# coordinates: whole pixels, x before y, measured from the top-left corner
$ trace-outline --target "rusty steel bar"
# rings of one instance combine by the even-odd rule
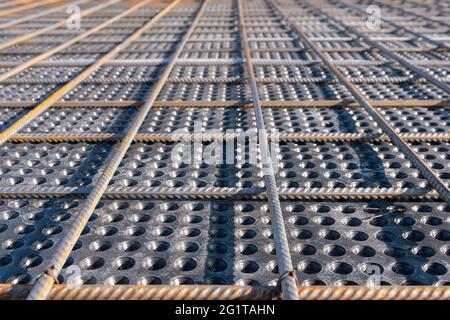
[[[122,18],[131,14],[135,12],[144,6],[152,2],[154,0],[145,0],[138,3],[132,6],[127,10],[100,24],[73,38],[51,49],[28,60],[0,75],[0,82],[4,82],[6,80],[32,66],[39,62],[40,62],[65,49],[87,37],[109,26]],[[66,84],[66,81],[61,82]]]
[[[421,19],[434,23],[438,23],[449,28],[450,28],[450,24],[440,20],[435,20],[425,15],[418,14],[417,12],[407,10],[403,8],[393,4],[381,2],[380,1],[376,1],[373,3],[377,3],[400,11],[406,14],[409,14]]]
[[[14,6],[22,4],[29,2],[28,0],[11,0],[13,1],[8,1],[0,3],[0,8],[4,8],[7,7]]]
[[[21,12],[26,10],[45,5],[54,3],[61,2],[61,0],[42,0],[44,1],[34,2],[29,2],[24,5],[14,8],[0,11],[0,17],[4,17],[13,14]]]
[[[340,107],[357,108],[361,106],[357,101],[341,99],[339,100],[281,101],[261,101],[261,108],[305,108]],[[252,101],[242,101],[231,100],[227,101],[156,101],[153,108],[220,108],[235,107],[252,108]],[[139,100],[113,100],[107,101],[87,100],[85,101],[63,101],[55,102],[52,107],[59,108],[117,108],[138,107],[144,104]],[[450,101],[446,100],[400,100],[368,100],[372,106],[379,108],[395,107],[398,108],[423,107],[435,107],[450,108]],[[18,102],[0,101],[0,108],[35,108],[36,102]]]
[[[187,65],[191,66],[204,65],[211,66],[209,65],[219,66],[244,64],[245,59],[239,58],[230,58],[226,59],[179,59],[178,65]],[[267,65],[271,65],[275,66],[282,65],[307,66],[321,64],[319,60],[306,60],[292,59],[286,60],[264,59],[253,59],[253,64],[258,66]],[[168,63],[167,59],[161,58],[159,59],[134,59],[132,60],[114,59],[108,62],[107,65],[114,66],[152,66],[166,64]],[[51,60],[39,62],[36,66],[43,67],[63,67],[86,66],[95,62],[95,59],[78,59],[62,60]],[[345,60],[332,60],[333,63],[340,66],[377,66],[389,65],[394,62],[387,60],[382,61],[378,61],[351,59]],[[450,61],[442,60],[408,60],[413,64],[427,66],[450,66]],[[11,61],[0,61],[0,67],[7,68],[12,68],[21,64],[21,62]]]
[[[136,39],[140,37],[144,31],[150,28],[180,0],[176,0],[170,4],[156,15],[148,22],[103,56],[93,64],[84,70],[63,86],[54,92],[47,98],[41,102],[28,113],[14,123],[0,134],[0,145],[5,142],[13,135],[50,107],[61,98],[84,80],[88,78],[95,71],[102,66],[108,61],[113,58],[124,48],[131,44]]]
[[[410,70],[422,77],[426,79],[431,83],[445,92],[450,94],[450,86],[431,75],[424,69],[414,65],[399,55],[396,54],[384,45],[372,40],[364,33],[351,26],[347,25],[339,20],[333,17],[321,9],[314,5],[313,8],[325,16],[331,21],[342,26],[352,33],[356,35],[361,39],[372,47],[380,50],[383,54],[392,59],[395,60]],[[357,8],[353,9],[361,14],[362,11]],[[350,8],[350,6],[341,2],[345,6]]]
[[[11,27],[21,23],[28,22],[43,16],[46,16],[72,6],[79,5],[90,2],[95,1],[93,0],[81,0],[83,1],[78,1],[71,3],[70,2],[56,7],[52,9],[39,12],[19,19],[15,19],[0,25],[0,29],[3,29]]]
[[[273,218],[273,223],[274,241],[275,241],[280,278],[281,289],[284,299],[289,300],[298,300],[297,285],[297,276],[293,268],[283,215],[277,188],[273,165],[271,158],[261,105],[256,81],[254,71],[248,39],[243,5],[241,0],[237,0],[239,16],[239,27],[241,35],[241,40],[246,62],[246,71],[251,85],[252,99],[255,114],[258,133],[258,142],[260,149],[261,159],[269,208]]]
[[[412,148],[408,144],[395,130],[377,109],[372,106],[369,100],[365,98],[365,97],[355,85],[351,83],[348,79],[328,58],[314,43],[310,41],[305,33],[299,28],[295,24],[291,24],[292,28],[297,32],[305,43],[311,47],[333,73],[346,87],[360,103],[363,108],[371,115],[378,125],[391,140],[394,145],[396,145],[419,171],[429,183],[442,197],[445,202],[450,203],[450,190],[445,181],[442,180]],[[280,13],[287,20],[288,18],[280,6],[273,1],[275,0],[269,0]],[[329,15],[324,13],[321,9],[314,7],[318,12],[323,14],[332,21],[337,21]]]
[[[248,84],[249,82],[247,78],[239,76],[234,76],[228,77],[224,76],[222,77],[172,77],[167,80],[168,83],[183,84],[240,84],[238,83]],[[259,77],[255,79],[257,83],[268,84],[319,84],[323,83],[330,84],[339,84],[338,80],[325,77],[279,77],[274,76],[270,77]],[[14,68],[0,76],[0,82],[8,84],[60,84],[68,82],[63,79],[59,80],[49,79],[8,79],[29,67],[35,65],[35,57],[16,68]],[[348,77],[349,81],[356,84],[387,84],[410,83],[426,83],[426,80],[422,78],[415,78],[408,76],[385,76],[383,77]],[[149,77],[147,78],[104,78],[100,79],[94,78],[87,79],[82,83],[89,84],[126,84],[153,83],[159,80],[155,77]],[[74,39],[61,45],[60,47],[66,47],[76,42]],[[38,56],[40,57],[37,60],[45,59],[47,55],[51,55],[50,51]],[[450,83],[450,79],[442,79],[441,82]],[[88,35],[96,31],[89,30],[90,32]],[[83,33],[83,37],[88,36]]]
[[[385,18],[381,17],[380,18],[381,20],[390,25],[394,27],[398,30],[402,30],[418,38],[421,38],[435,45],[439,49],[443,48],[447,50],[449,50],[450,48],[443,43],[440,42],[433,39],[426,35],[422,34],[421,34],[410,29],[408,27],[402,26],[395,22]],[[362,13],[363,11],[357,7],[344,1],[337,0],[336,3],[340,3],[354,11],[357,11]],[[375,4],[377,3],[379,2],[375,2]],[[392,51],[394,50],[389,49]]]
[[[184,36],[163,72],[158,83],[156,83],[148,98],[130,125],[125,136],[113,152],[108,161],[103,172],[80,209],[79,213],[63,238],[58,244],[55,250],[55,253],[50,261],[47,271],[39,277],[26,299],[33,300],[38,300],[45,299],[53,286],[56,278],[60,272],[72,249],[78,239],[101,198],[108,186],[122,160],[129,148],[142,124],[175,65],[177,60],[206,8],[208,0],[205,0],[197,12],[196,16],[189,29]],[[167,12],[180,1],[174,1],[163,10],[164,14]],[[147,28],[144,26],[135,33],[137,39]]]
[[[47,27],[42,28],[30,33],[22,35],[18,37],[8,41],[0,43],[0,51],[10,47],[21,43],[43,34],[56,29],[63,26],[67,24],[67,19],[63,19],[62,21],[58,22]],[[80,13],[81,17],[87,16],[92,14],[109,6],[115,3],[122,1],[123,0],[109,0],[108,2],[100,4],[85,10]]]
[[[10,140],[12,142],[85,142],[118,141],[124,137],[122,133],[85,133],[87,134],[76,133],[70,134],[62,132],[59,134],[54,132],[52,133],[26,133],[14,135]],[[389,141],[389,139],[385,134],[371,135],[359,133],[324,133],[281,133],[276,135],[276,139],[280,141],[301,141],[308,142],[331,141],[344,141],[342,142],[357,141],[371,142],[380,141]],[[233,140],[240,134],[228,134],[224,133],[195,135],[190,133],[181,134],[167,133],[144,133],[137,134],[134,140],[139,142],[148,141],[183,141],[187,140],[198,141]],[[439,134],[427,133],[421,134],[407,133],[398,135],[405,140],[414,142],[419,141],[425,142],[438,141],[450,141],[450,134]],[[268,134],[267,138],[271,141],[272,135]]]
[[[182,188],[160,187],[129,187],[125,190],[122,188],[112,186],[108,188],[102,196],[109,199],[174,199],[178,200],[189,199],[242,199],[263,200],[267,201],[267,195],[264,188],[256,187],[251,188],[217,187],[208,187],[196,188],[186,187]],[[387,199],[399,201],[402,200],[414,200],[429,199],[436,200],[440,197],[435,191],[428,188],[356,188],[347,187],[343,188],[278,188],[279,198],[285,200],[314,200],[318,201],[329,200],[360,200],[364,201],[371,200]],[[92,189],[88,187],[87,188],[65,187],[56,187],[40,188],[35,186],[23,187],[18,187],[10,186],[8,187],[0,187],[0,196],[7,198],[33,198],[43,199],[65,197],[86,198]]]
[[[206,285],[182,285],[178,286],[160,285],[118,285],[114,286],[104,285],[83,285],[79,286],[63,285],[55,285],[50,292],[48,298],[50,300],[268,300],[275,299],[278,293],[275,287],[257,286]],[[389,287],[381,286],[377,287],[359,286],[306,286],[298,288],[298,295],[300,300],[450,300],[450,287],[440,286],[411,286]],[[2,284],[0,288],[0,300],[20,300],[25,298],[30,290],[30,286],[24,285],[14,285]]]

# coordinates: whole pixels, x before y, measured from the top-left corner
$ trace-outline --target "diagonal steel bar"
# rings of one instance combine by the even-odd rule
[[[397,146],[420,172],[430,184],[441,196],[447,203],[450,203],[450,190],[447,185],[426,163],[408,144],[395,130],[392,126],[377,109],[372,106],[370,102],[360,91],[330,60],[313,42],[309,40],[308,36],[299,28],[295,24],[289,23],[292,28],[299,34],[301,38],[308,46],[312,48],[317,55],[321,58],[324,63],[347,88],[366,111],[371,115],[378,125],[391,140],[393,144]],[[289,21],[288,17],[279,5],[272,0],[270,0],[272,4],[280,13],[285,20]],[[332,17],[324,13],[320,9],[315,7],[317,11],[328,18],[329,20],[334,21]]]
[[[284,299],[289,300],[297,300],[298,296],[296,280],[296,275],[290,273],[294,271],[285,227],[284,220],[277,188],[275,176],[268,143],[268,139],[266,131],[258,92],[247,34],[243,5],[241,0],[238,0],[239,22],[242,43],[246,61],[246,69],[250,83],[258,133],[258,140],[261,152],[261,158],[268,201],[269,208],[273,218],[273,229],[280,277],[281,287]]]
[[[382,44],[376,41],[371,40],[369,36],[353,27],[348,25],[346,25],[339,20],[333,17],[316,6],[312,6],[319,12],[330,20],[337,24],[342,26],[352,33],[356,35],[361,39],[372,47],[380,50],[383,54],[392,59],[397,61],[404,66],[415,73],[426,79],[445,92],[450,94],[450,86],[442,82],[435,77],[431,75],[424,69],[414,65],[399,55],[393,52],[388,48]]]
[[[100,24],[73,38],[51,49],[28,60],[0,75],[0,82],[5,80],[44,60],[57,53],[67,48],[91,35],[96,33],[105,28],[111,25],[122,18],[131,14],[135,12],[152,1],[153,0],[145,0],[134,5],[127,10]]]
[[[61,2],[61,0],[43,0],[45,1],[33,2],[29,2],[24,5],[17,7],[5,10],[0,11],[0,17],[4,17],[13,14],[21,12],[26,10],[31,9],[49,4]]]
[[[49,10],[44,10],[40,12],[18,19],[15,19],[0,25],[0,29],[8,28],[25,22],[31,21],[33,20],[41,17],[50,15],[54,13],[65,9],[71,6],[78,5],[94,1],[95,0],[81,0],[83,1],[78,1],[70,3],[66,3]]]
[[[28,113],[14,123],[0,134],[0,145],[9,139],[9,138],[50,107],[71,90],[84,80],[88,78],[95,71],[107,62],[114,58],[117,54],[141,36],[146,30],[150,28],[166,13],[180,0],[177,0],[161,11],[143,26],[110,51],[104,55],[92,65],[85,69],[73,79],[60,88],[39,104]]]
[[[412,15],[419,18],[433,23],[437,23],[447,27],[450,28],[450,24],[440,20],[435,20],[429,17],[418,13],[413,11],[407,10],[401,7],[390,3],[386,3],[378,1],[375,2],[375,3],[392,8],[406,14]]]
[[[380,19],[386,23],[394,27],[398,30],[402,30],[420,39],[421,38],[433,44],[438,48],[445,48],[443,49],[449,50],[450,48],[448,46],[441,42],[435,40],[424,34],[419,33],[412,30],[407,27],[400,25],[392,20],[381,17]],[[344,1],[338,1],[335,3],[339,3],[349,8],[352,10],[362,13],[364,13],[364,11],[352,4],[350,4]],[[375,2],[375,4],[380,4],[376,2]]]
[[[67,24],[67,19],[63,19],[62,21],[56,23],[49,26],[24,35],[18,37],[0,44],[0,51],[28,40],[48,32],[64,26]],[[81,17],[88,16],[109,6],[122,0],[110,0],[110,1],[95,6],[81,12]]]
[[[99,179],[80,209],[80,211],[64,238],[60,241],[50,262],[47,271],[36,282],[27,298],[31,300],[46,298],[71,251],[109,184],[113,176],[133,141],[138,131],[157,98],[176,62],[202,15],[205,10],[208,0],[205,0],[198,11],[194,20],[175,51],[161,76],[159,81],[155,85],[148,98],[130,125],[125,136],[121,141],[109,159]],[[161,12],[165,14],[181,0],[175,0]],[[135,33],[134,39],[139,37],[148,27],[144,26]]]

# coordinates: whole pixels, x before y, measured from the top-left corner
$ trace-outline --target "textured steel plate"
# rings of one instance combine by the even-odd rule
[[[118,284],[136,283],[145,284],[265,284],[274,285],[277,277],[277,266],[270,217],[266,203],[261,202],[219,201],[102,200],[73,251],[60,277],[62,283],[72,282]],[[382,283],[393,285],[417,284],[421,285],[448,284],[448,262],[450,234],[447,205],[440,202],[394,203],[406,207],[407,212],[376,217],[385,211],[371,208],[393,203],[366,202],[283,202],[292,254],[298,270],[298,277],[302,285],[324,284],[331,285],[365,284],[369,278],[371,268],[379,267]],[[20,200],[2,199],[0,231],[2,235],[1,262],[2,282],[29,283],[44,269],[45,263],[67,226],[72,220],[81,201],[74,199],[40,200],[24,199]]]
[[[447,12],[435,3],[400,6],[444,22],[440,23],[392,9],[385,18],[401,27],[385,23],[375,32],[368,27],[364,16],[336,2],[320,5],[320,9],[339,20],[335,23],[299,0],[280,1],[280,5],[291,15],[289,22],[266,0],[242,1],[244,13],[240,22],[236,0],[210,1],[157,98],[159,107],[151,108],[137,135],[150,140],[132,143],[58,278],[61,283],[106,284],[224,284],[276,285],[279,276],[272,219],[267,200],[259,149],[197,140],[191,152],[215,151],[223,161],[211,164],[204,157],[195,163],[183,162],[177,150],[182,142],[169,140],[179,133],[216,134],[243,132],[257,127],[252,104],[243,107],[237,103],[252,101],[251,78],[245,66],[240,23],[245,23],[259,97],[265,105],[262,111],[266,130],[278,130],[284,137],[273,149],[277,185],[286,200],[281,202],[291,255],[300,285],[366,285],[375,272],[383,285],[450,285],[450,206],[430,196],[408,198],[406,194],[434,192],[427,181],[392,143],[362,107],[345,105],[355,98],[291,25],[295,24],[369,100],[395,104],[377,109],[398,133],[414,137],[407,143],[446,184],[450,186],[450,122],[448,113],[450,65]],[[195,18],[201,1],[183,1],[124,49],[70,91],[61,99],[68,106],[77,102],[94,103],[80,108],[52,106],[27,123],[19,133],[40,142],[3,143],[0,150],[0,283],[33,283],[46,267],[57,246],[72,225],[85,199],[107,166],[118,143],[101,138],[121,139],[140,109],[136,106],[119,108],[118,102],[145,102]],[[14,103],[39,103],[123,41],[164,7],[164,3],[154,3],[47,58],[44,65],[34,65],[0,83],[0,102],[13,107],[0,107],[0,130],[5,130],[32,109],[15,107]],[[121,2],[84,18],[80,30],[69,30],[63,26],[0,50],[0,74],[81,34],[130,8],[133,2]],[[65,12],[26,21],[0,32],[0,44],[67,19]],[[353,26],[413,65],[419,66],[443,84],[440,88],[368,43],[344,26]],[[369,198],[376,195],[381,199],[365,202],[347,193],[348,202],[340,200],[339,194],[357,188]],[[43,142],[72,137],[72,142]],[[436,101],[433,107],[418,107],[430,100]],[[355,6],[365,11],[369,0]],[[314,200],[314,192],[330,201]],[[229,153],[234,158],[232,163],[223,163]],[[257,162],[249,164],[250,156],[255,156]],[[397,206],[397,212],[390,212],[388,207]],[[82,141],[83,137],[90,137],[94,142]]]

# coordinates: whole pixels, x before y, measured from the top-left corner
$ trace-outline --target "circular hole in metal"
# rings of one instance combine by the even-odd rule
[[[242,260],[244,261],[239,261],[237,264],[237,269],[239,272],[246,273],[254,273],[258,271],[259,269],[259,264],[254,261],[246,260]]]
[[[391,270],[396,273],[402,275],[411,275],[413,272],[414,274],[414,267],[411,265],[405,262],[397,262],[392,265]]]
[[[188,227],[190,228],[183,228],[180,233],[184,236],[187,237],[196,237],[200,235],[201,234],[201,230],[197,228],[192,228]]]
[[[336,240],[340,238],[340,233],[334,230],[321,230],[319,233],[319,235],[323,238],[327,240]]]
[[[353,271],[353,267],[349,264],[345,262],[335,261],[330,264],[330,270],[335,273],[337,274],[344,275],[351,273]]]
[[[130,226],[131,227],[127,227],[124,232],[127,236],[131,236],[136,237],[143,235],[146,231],[146,229],[142,227]]]
[[[129,257],[119,257],[112,262],[112,266],[117,270],[127,270],[133,268],[135,264],[135,260],[133,258]]]
[[[345,255],[346,251],[344,248],[338,245],[326,245],[324,248],[324,250],[328,255],[333,256],[341,256]]]
[[[206,267],[208,271],[215,272],[221,272],[227,269],[228,265],[227,264],[224,260],[216,258],[217,259],[208,259],[206,262]]]
[[[435,251],[433,248],[425,246],[418,246],[411,249],[412,254],[413,254],[420,257],[431,257],[435,255]]]
[[[327,284],[321,280],[317,279],[308,279],[302,282],[303,287],[304,286],[324,286]]]
[[[5,240],[2,244],[2,248],[6,250],[10,250],[17,249],[25,245],[25,241],[21,239],[7,239],[9,240]]]
[[[154,229],[152,233],[156,236],[168,236],[172,234],[173,233],[173,229],[168,227],[158,227]]]
[[[251,225],[255,223],[256,221],[257,220],[253,217],[249,216],[244,216],[237,218],[237,223],[241,225]]]
[[[184,220],[186,223],[195,224],[199,223],[203,221],[203,218],[201,216],[195,215],[188,215],[184,217]]]
[[[108,241],[96,240],[98,241],[95,241],[90,244],[89,245],[89,249],[92,251],[99,251],[97,252],[105,251],[111,248],[112,246],[112,244]]]
[[[167,250],[170,248],[170,244],[168,242],[162,241],[150,241],[147,246],[149,249],[150,250],[156,252],[162,252]]]
[[[143,276],[145,277],[141,277],[138,281],[138,284],[143,285],[157,285],[162,284],[162,282],[158,277],[152,276]]]
[[[194,259],[190,258],[180,258],[175,261],[174,266],[180,271],[190,271],[196,268],[197,267],[197,263]]]
[[[207,245],[208,252],[216,254],[223,254],[227,252],[228,248],[228,247],[226,244],[218,242],[214,242]]]
[[[360,231],[352,231],[348,233],[348,237],[353,240],[356,241],[365,241],[369,238],[368,234],[365,233]]]
[[[312,245],[306,244],[300,244],[296,246],[294,250],[299,254],[308,256],[309,255],[313,255],[317,252],[316,248]]]
[[[403,248],[393,247],[389,247],[384,250],[384,254],[390,257],[397,258],[403,257],[406,253],[406,252]]]
[[[272,244],[269,244],[265,246],[265,250],[268,254],[275,255],[276,255],[276,249],[275,244],[271,243]]]
[[[173,285],[190,285],[194,284],[194,280],[188,277],[179,276],[170,280],[170,284]]]
[[[435,262],[431,262],[424,264],[422,268],[426,273],[431,274],[436,276],[440,276],[445,274],[447,273],[447,269],[443,264]]]
[[[24,268],[33,268],[38,266],[43,262],[43,258],[37,255],[32,255],[34,256],[29,256],[22,259],[20,263],[20,265]]]
[[[96,231],[97,234],[101,236],[111,236],[117,233],[119,229],[113,226],[102,226],[104,227],[99,227]]]
[[[209,285],[226,285],[227,283],[224,279],[216,277],[211,277],[213,278],[207,278],[205,282]]]
[[[14,285],[21,284],[28,284],[32,279],[31,275],[30,275],[26,273],[18,273],[20,274],[15,274],[8,278],[6,282]]]
[[[251,255],[256,253],[258,249],[257,246],[256,246],[252,244],[243,244],[238,247],[238,252],[243,255]]]
[[[141,246],[139,242],[138,241],[126,240],[127,241],[120,242],[117,246],[118,249],[125,252],[132,252],[138,250]]]
[[[160,214],[159,216],[158,214],[157,220],[162,223],[172,223],[176,221],[176,216],[169,214]]]
[[[292,236],[298,239],[302,239],[303,240],[308,239],[312,237],[312,232],[306,229],[296,229],[292,231]]]
[[[38,240],[34,242],[33,243],[31,247],[33,250],[42,251],[51,248],[53,245],[53,241],[52,241],[49,239],[46,239],[42,240]]]
[[[11,220],[17,218],[19,216],[19,212],[12,210],[7,210],[9,211],[4,211],[0,213],[0,219],[3,220]]]
[[[110,276],[112,277],[108,277],[105,281],[105,284],[110,285],[125,285],[130,283],[129,279],[127,277],[123,276]]]
[[[12,262],[13,260],[11,256],[9,255],[5,255],[1,257],[0,258],[0,267],[2,267],[6,266]]]
[[[199,246],[196,242],[192,242],[186,241],[178,244],[177,247],[178,251],[179,251],[187,253],[191,253],[195,252],[199,250]]]
[[[99,257],[90,257],[86,258],[80,262],[80,266],[84,269],[89,270],[93,270],[101,268],[105,263],[105,261],[103,258]]]
[[[145,268],[150,271],[156,271],[161,269],[165,267],[166,266],[166,262],[163,258],[157,257],[149,257],[144,260],[144,268]]]
[[[239,230],[237,233],[239,237],[240,238],[246,240],[255,238],[257,234],[257,232],[252,229],[241,229],[243,230]]]
[[[299,263],[297,267],[299,271],[308,274],[314,274],[318,273],[322,270],[322,266],[318,263],[313,261],[303,261]]]

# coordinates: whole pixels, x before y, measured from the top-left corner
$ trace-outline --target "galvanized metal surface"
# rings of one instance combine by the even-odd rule
[[[29,4],[17,3],[0,9],[0,155],[0,283],[35,285],[30,298],[83,298],[101,299],[100,290],[116,290],[115,297],[142,298],[270,298],[275,294],[284,298],[319,299],[433,299],[448,299],[448,294],[429,287],[421,289],[407,286],[449,286],[450,276],[450,220],[446,192],[450,185],[449,145],[450,65],[449,7],[446,2],[334,1],[317,3],[291,0],[209,0],[195,19],[202,2],[183,0],[171,4],[171,10],[154,23],[147,23],[170,2],[91,1],[78,1],[84,15],[79,31],[66,28],[66,1],[36,1]],[[208,163],[184,164],[174,160],[173,152],[180,142],[196,141],[196,148],[206,149],[218,140],[224,143],[223,153],[235,155],[234,164]],[[266,154],[253,149],[257,162],[250,165],[248,151],[225,143],[254,128],[268,130],[258,141],[265,151],[273,139],[279,139],[277,162],[271,164]],[[381,10],[380,29],[372,30],[367,22],[367,6],[376,4]],[[384,286],[406,286],[402,289],[364,289],[374,272]],[[4,287],[7,293],[1,297],[26,297],[31,287]],[[294,267],[300,290],[285,274]],[[84,284],[78,289],[53,285],[57,276],[60,284]],[[285,283],[281,292],[274,290],[281,275]],[[405,210],[390,212],[393,205]]]

